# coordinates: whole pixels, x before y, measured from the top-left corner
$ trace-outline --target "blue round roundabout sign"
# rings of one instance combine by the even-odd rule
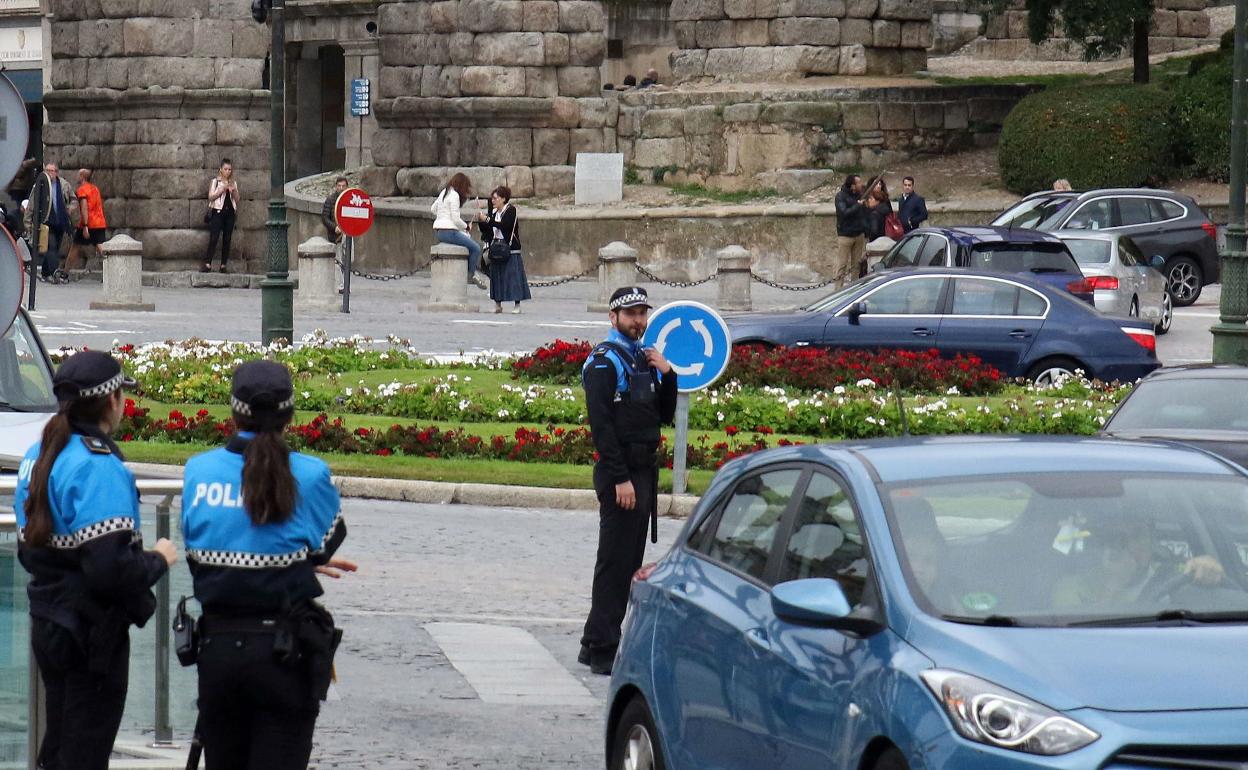
[[[695,301],[678,301],[667,304],[655,311],[650,317],[647,330],[641,342],[644,346],[653,347],[669,361],[678,376],[678,391],[686,393],[703,389],[714,383],[724,372],[731,356],[731,336],[723,319],[714,309]]]

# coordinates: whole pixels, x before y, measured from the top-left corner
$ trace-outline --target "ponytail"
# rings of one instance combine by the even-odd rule
[[[41,436],[40,450],[28,482],[28,493],[24,508],[27,523],[23,529],[23,539],[29,546],[40,547],[47,545],[50,540],[53,528],[49,484],[52,468],[59,455],[68,444],[73,434],[71,420],[89,424],[98,424],[106,411],[112,396],[108,395],[62,403],[59,411],[46,425]]]
[[[290,449],[283,437],[282,431],[285,426],[285,421],[280,427],[257,431],[245,449],[242,486],[244,506],[253,524],[261,525],[286,521],[293,514],[297,496],[296,482],[290,467]],[[244,431],[254,430],[251,419],[235,413],[234,417],[239,428]]]

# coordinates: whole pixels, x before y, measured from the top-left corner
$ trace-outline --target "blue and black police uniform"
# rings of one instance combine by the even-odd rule
[[[209,770],[279,770],[308,767],[316,716],[332,677],[332,657],[341,636],[328,612],[313,600],[324,593],[314,570],[327,562],[346,537],[339,499],[325,462],[293,451],[288,456],[298,492],[293,513],[284,521],[255,525],[245,509],[242,488],[245,450],[256,434],[241,431],[221,447],[188,460],[184,477],[182,528],[195,596],[202,608],[198,647],[199,726]],[[281,364],[258,360],[241,366],[234,377],[233,411],[283,426],[294,407],[290,375]]]
[[[592,476],[600,506],[600,528],[590,610],[583,632],[579,660],[597,673],[609,673],[618,646],[632,578],[644,558],[646,528],[657,514],[658,467],[657,458],[662,424],[672,424],[676,408],[677,376],[674,371],[663,375],[649,366],[641,345],[613,327],[606,341],[594,347],[581,370],[591,434],[598,456]],[[640,306],[651,307],[643,287],[626,287],[614,291],[608,306],[613,311]],[[632,511],[621,508],[616,501],[616,484],[632,481],[637,501]]]
[[[128,686],[129,625],[143,626],[156,610],[156,599],[150,589],[169,569],[162,555],[142,549],[138,490],[117,446],[98,424],[83,424],[70,420],[72,435],[54,460],[47,484],[52,523],[52,536],[46,545],[34,546],[24,539],[31,478],[43,442],[30,447],[20,464],[15,498],[19,560],[32,577],[28,589],[33,650],[46,690],[46,731],[37,762],[47,770],[106,770],[122,715]],[[65,414],[76,399],[106,396],[134,384],[110,355],[86,350],[70,357],[56,371],[53,387]]]

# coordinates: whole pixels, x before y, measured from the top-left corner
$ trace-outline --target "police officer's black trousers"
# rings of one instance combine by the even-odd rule
[[[600,507],[599,539],[592,588],[591,608],[584,629],[581,643],[592,651],[613,653],[619,642],[633,575],[642,563],[658,479],[657,468],[629,471],[636,495],[636,506],[631,510],[626,510],[617,505],[615,484],[595,466],[594,484]]]
[[[312,749],[313,734],[319,706],[304,662],[280,663],[273,656],[273,633],[211,633],[202,640],[198,661],[200,728],[207,770],[306,770]]]
[[[40,767],[50,770],[107,770],[110,756],[123,713],[128,683],[129,645],[125,635],[112,652],[105,674],[97,674],[89,672],[86,652],[68,630],[47,620],[32,617],[32,647],[44,684],[46,696],[46,730],[39,754]]]

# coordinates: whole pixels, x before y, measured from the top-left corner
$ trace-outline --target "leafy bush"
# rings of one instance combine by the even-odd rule
[[[1172,128],[1169,116],[1172,98],[1168,93],[1151,86],[1115,85],[1050,89],[1025,97],[1008,115],[1003,126],[998,151],[1002,179],[1008,189],[1021,194],[1049,188],[1056,178],[1067,178],[1076,189],[1136,186],[1168,176],[1173,168],[1171,146]]]
[[[591,343],[579,340],[567,341],[558,339],[538,348],[533,353],[524,355],[512,362],[512,375],[514,379],[526,378],[563,384],[580,383],[582,367],[593,347]]]
[[[1230,54],[1224,54],[1205,63],[1175,85],[1173,110],[1175,129],[1175,153],[1178,161],[1192,173],[1206,179],[1224,181],[1229,179],[1229,165],[1231,120],[1232,60]]]

